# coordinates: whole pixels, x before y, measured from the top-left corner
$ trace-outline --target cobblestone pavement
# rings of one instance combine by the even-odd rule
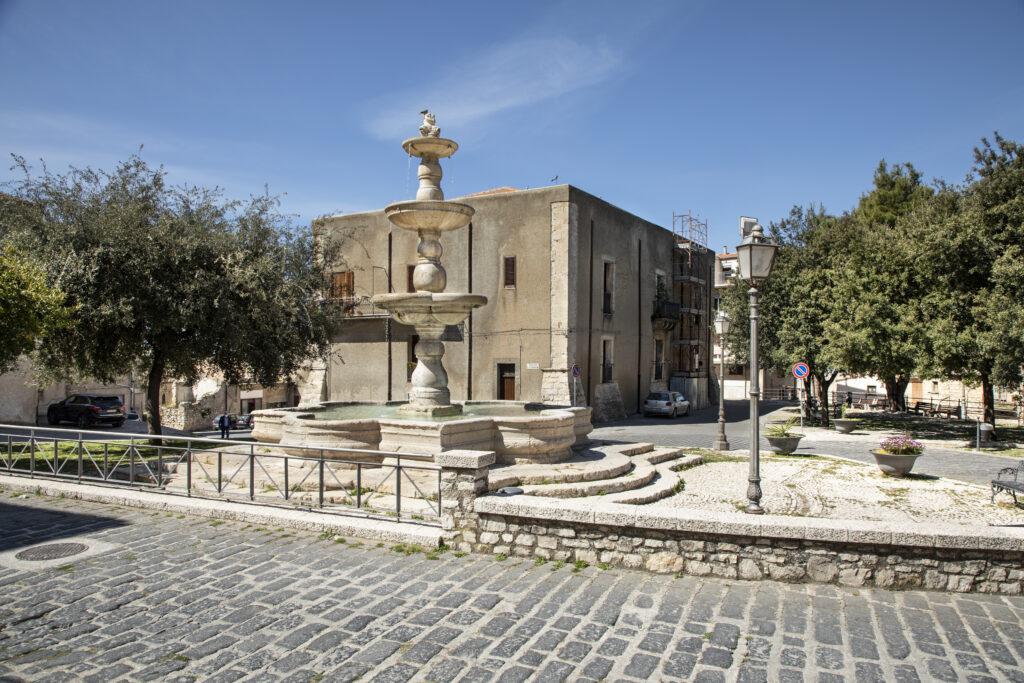
[[[1024,681],[1024,598],[920,592],[900,592],[670,576],[476,556],[408,554],[372,544],[342,543],[308,534],[43,497],[13,498],[7,493],[0,505],[4,557],[30,544],[81,540],[111,544],[109,551],[44,569],[10,559],[0,575],[4,599],[0,612],[0,679],[32,681],[211,681],[422,680],[445,681],[671,680],[714,681]]]
[[[712,448],[718,431],[718,411],[717,407],[696,411],[691,416],[670,420],[659,417],[644,418],[636,416],[621,421],[599,425],[590,435],[594,439],[649,442],[667,446]],[[980,453],[943,447],[934,443],[928,443],[923,457],[915,464],[913,472],[957,479],[987,486],[1002,467],[1015,466],[1016,460],[1003,455]],[[870,451],[877,447],[880,436],[863,430],[844,435],[831,430],[806,427],[797,454],[831,455],[874,464]],[[747,451],[750,441],[749,402],[728,400],[726,408],[726,435],[732,449]],[[761,411],[763,423],[780,420],[772,412],[789,404],[766,401]],[[767,441],[761,438],[761,452],[769,452]]]

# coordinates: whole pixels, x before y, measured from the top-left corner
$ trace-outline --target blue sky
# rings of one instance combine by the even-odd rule
[[[926,177],[960,182],[973,164],[972,148],[993,132],[1024,142],[1024,62],[1018,40],[1024,17],[1022,0],[872,2],[460,2],[144,2],[0,0],[0,148],[62,171],[69,165],[109,168],[144,145],[143,159],[168,168],[172,181],[222,187],[233,198],[261,192],[266,184],[300,225],[322,214],[376,209],[414,195],[415,171],[399,142],[416,134],[421,108],[434,110],[444,135],[459,142],[460,150],[445,166],[444,188],[448,198],[506,185],[524,188],[548,185],[555,176],[655,223],[671,228],[672,214],[692,211],[708,221],[710,248],[734,247],[740,214],[776,221],[794,204],[823,203],[832,213],[850,209],[869,188],[877,161],[912,162]],[[15,177],[3,164],[0,180]]]

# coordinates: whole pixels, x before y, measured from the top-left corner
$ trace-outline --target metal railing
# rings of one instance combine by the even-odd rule
[[[174,495],[306,508],[326,512],[355,512],[365,516],[381,515],[397,519],[439,519],[441,510],[441,471],[428,455],[382,451],[298,446],[179,436],[157,436],[108,432],[0,425],[0,473],[141,489]],[[374,462],[351,458],[372,458]]]

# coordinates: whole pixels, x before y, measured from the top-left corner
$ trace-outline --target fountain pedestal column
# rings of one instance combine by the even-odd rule
[[[421,136],[403,141],[403,147],[410,155],[422,159],[418,171],[419,186],[415,200],[399,202],[386,207],[385,212],[391,223],[398,228],[417,231],[419,239],[417,251],[419,257],[413,272],[414,293],[381,295],[374,298],[375,304],[389,311],[397,322],[414,326],[420,339],[415,348],[417,365],[413,372],[409,403],[397,408],[401,413],[428,416],[456,415],[462,412],[461,406],[451,404],[447,374],[442,361],[444,345],[441,339],[446,326],[459,324],[467,317],[472,309],[488,303],[486,297],[472,294],[445,293],[446,274],[441,262],[443,250],[439,239],[442,232],[459,229],[468,225],[474,213],[473,207],[445,200],[440,185],[442,171],[439,160],[451,156],[459,147],[454,141],[441,138],[433,116],[425,111]]]
[[[450,393],[448,387],[448,377],[442,361],[445,350],[441,338],[445,329],[445,325],[420,324],[415,327],[420,337],[415,347],[417,365],[412,374],[413,387],[410,393],[409,410],[401,410],[401,412],[411,412],[434,411],[442,407],[450,407]]]

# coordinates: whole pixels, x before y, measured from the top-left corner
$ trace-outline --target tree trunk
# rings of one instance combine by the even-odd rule
[[[835,380],[838,375],[838,370],[829,376],[822,374],[815,375],[818,382],[819,389],[822,419],[822,423],[827,428],[830,424],[830,417],[828,397],[828,389]]]
[[[995,427],[994,398],[994,388],[988,373],[981,373],[983,400],[983,421]],[[996,439],[995,431],[993,431],[993,439]]]
[[[892,404],[898,411],[906,411],[905,392],[909,382],[907,378],[900,376],[886,376],[884,381],[887,396]]]
[[[812,392],[812,384],[811,375],[809,374],[802,379],[804,393],[804,397],[802,409],[805,419],[810,421],[813,420],[813,411],[811,410]]]
[[[164,371],[164,363],[159,353],[154,353],[153,363],[148,374],[148,383],[146,395],[146,405],[148,433],[154,435],[162,435],[162,429],[160,411],[160,388]]]

